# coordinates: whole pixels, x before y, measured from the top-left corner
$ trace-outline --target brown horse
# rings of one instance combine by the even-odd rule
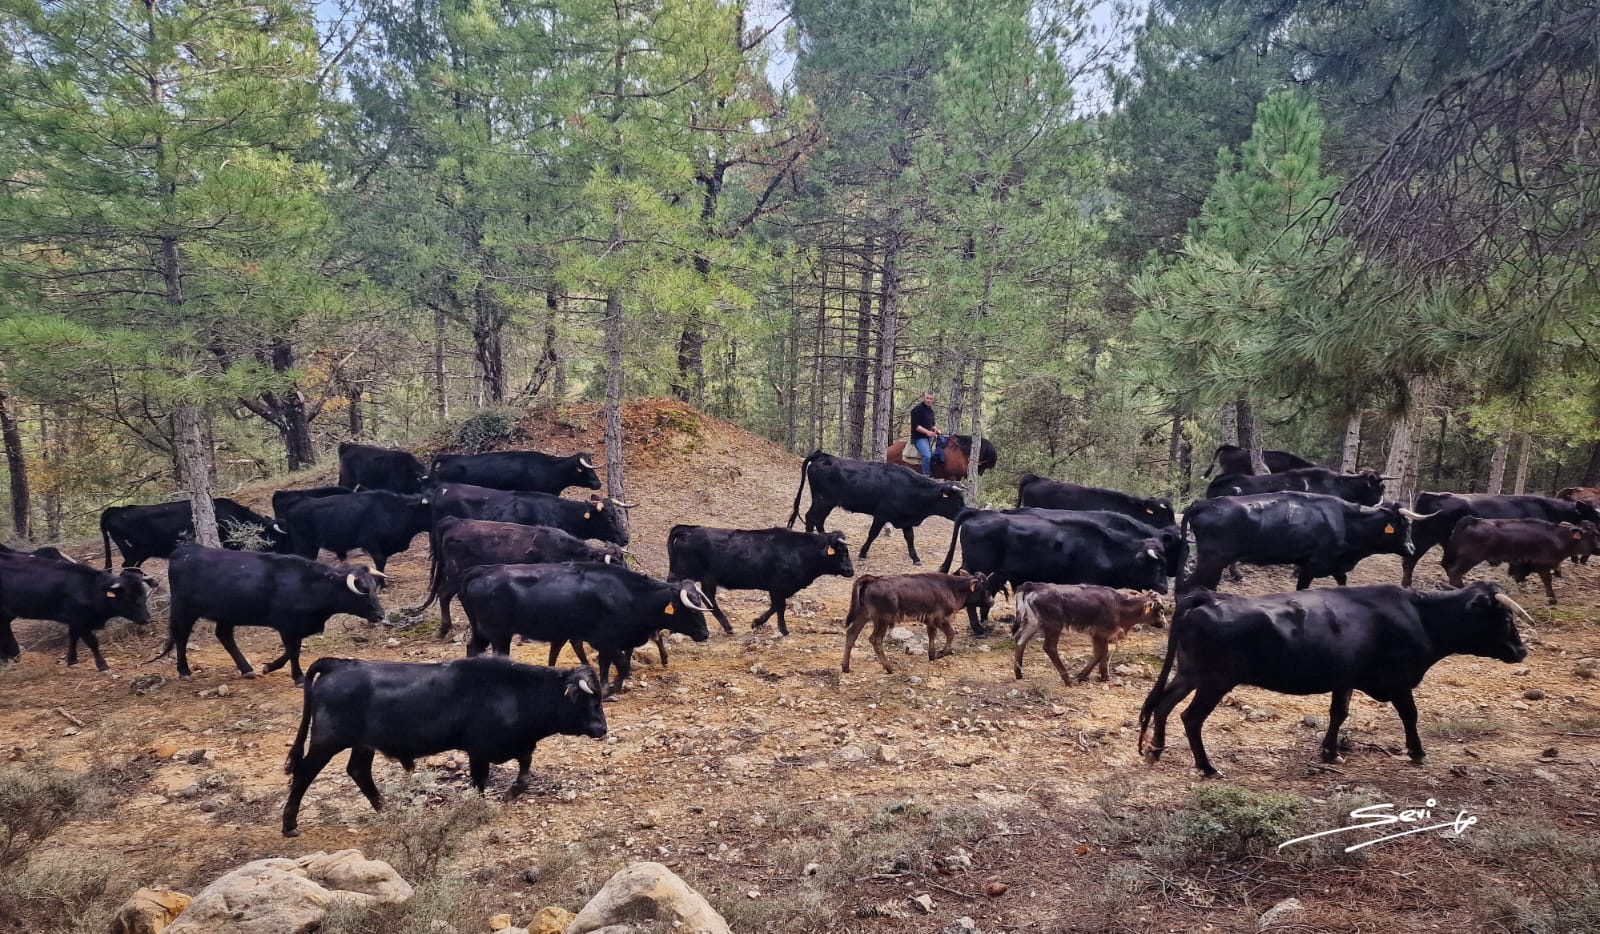
[[[968,456],[971,440],[970,435],[953,435],[945,450],[944,462],[935,465],[932,472],[933,479],[951,481],[962,481],[966,479],[968,470]],[[982,442],[982,454],[977,468],[980,475],[993,468],[997,461],[997,453],[992,443],[985,437]],[[909,441],[902,440],[894,443],[887,449],[885,461],[917,470],[917,466],[902,459],[902,454]]]

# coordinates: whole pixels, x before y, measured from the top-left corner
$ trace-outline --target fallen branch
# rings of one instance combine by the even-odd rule
[[[81,728],[85,727],[85,723],[77,717],[72,714],[64,708],[59,706],[54,708],[54,711],[74,725],[76,727]]]

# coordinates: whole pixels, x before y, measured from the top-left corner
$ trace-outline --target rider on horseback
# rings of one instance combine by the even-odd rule
[[[932,390],[926,390],[922,396],[922,402],[911,410],[911,439],[921,458],[919,468],[923,476],[931,476],[934,463],[934,450],[941,433],[937,430],[933,404],[936,396]]]

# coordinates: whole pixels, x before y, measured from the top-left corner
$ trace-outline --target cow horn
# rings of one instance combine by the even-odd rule
[[[1409,520],[1415,521],[1425,519],[1430,517],[1435,514],[1424,514],[1418,513],[1401,506],[1398,510],[1399,514]]]
[[[275,522],[270,526],[270,530],[278,534],[288,534],[280,523]]]
[[[1502,593],[1495,594],[1496,601],[1531,624],[1535,622],[1534,618],[1523,608],[1507,595]]]
[[[690,585],[686,585],[680,589],[680,597],[684,604],[699,611],[704,612],[710,608],[702,602],[703,598],[699,592],[697,587]],[[693,593],[694,597],[689,596]]]
[[[1156,549],[1152,548],[1146,550],[1146,554],[1155,559],[1162,560],[1162,556]]]
[[[611,502],[615,505],[621,508],[628,509],[634,508],[640,505],[636,502],[626,502],[619,499],[612,499]]]
[[[580,455],[577,462],[583,467],[590,470],[594,470],[595,469],[591,463],[584,457]]]
[[[586,677],[579,677],[578,684],[579,689],[588,694],[593,695],[595,692],[593,688]]]
[[[368,573],[381,580],[387,580],[387,576],[383,572],[373,569],[369,569]]]
[[[1401,477],[1395,476],[1384,475],[1380,475],[1376,477],[1381,481],[1392,481],[1401,479]]]
[[[357,587],[356,580],[356,574],[352,572],[346,574],[345,581],[350,591],[358,595],[364,595],[362,591]]]

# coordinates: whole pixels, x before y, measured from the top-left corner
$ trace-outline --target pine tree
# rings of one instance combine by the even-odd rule
[[[307,6],[281,0],[147,0],[132,4],[103,0],[5,0],[0,5],[0,30],[14,39],[11,60],[0,72],[0,272],[6,316],[3,344],[9,374],[35,398],[79,402],[95,394],[141,397],[159,430],[155,435],[182,467],[200,542],[218,542],[210,494],[212,457],[204,425],[214,409],[283,382],[260,357],[316,306],[320,283],[307,273],[313,249],[327,236],[326,216],[316,197],[323,180],[317,168],[295,156],[314,136],[318,102],[316,40]]]

